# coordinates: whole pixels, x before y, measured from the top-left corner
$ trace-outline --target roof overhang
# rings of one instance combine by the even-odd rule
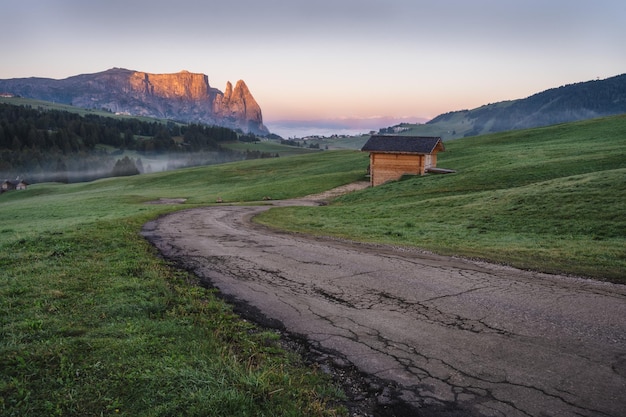
[[[440,137],[397,136],[385,135],[374,135],[365,143],[361,150],[372,153],[412,154],[418,154],[425,155],[432,154],[439,151],[445,151],[445,148]]]

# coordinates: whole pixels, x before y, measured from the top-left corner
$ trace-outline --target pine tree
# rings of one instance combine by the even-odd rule
[[[126,176],[137,175],[140,173],[135,163],[132,159],[126,156],[124,158],[117,160],[112,172],[112,176]]]

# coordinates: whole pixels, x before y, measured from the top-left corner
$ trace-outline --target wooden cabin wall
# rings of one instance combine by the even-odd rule
[[[371,186],[376,186],[392,180],[400,179],[404,175],[423,175],[426,168],[425,159],[425,155],[409,154],[398,154],[370,153]]]

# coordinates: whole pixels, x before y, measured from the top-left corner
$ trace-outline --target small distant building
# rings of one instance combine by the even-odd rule
[[[30,184],[23,180],[20,180],[20,181],[16,183],[15,188],[17,190],[26,190],[28,185]]]
[[[15,190],[16,184],[16,182],[9,180],[5,180],[0,183],[0,189],[4,191],[6,191]]]
[[[370,181],[372,186],[376,186],[392,180],[397,180],[406,175],[424,175],[427,170],[436,168],[437,161],[437,153],[446,150],[440,137],[397,136],[385,135],[376,135],[371,137],[360,150],[370,152]]]
[[[16,181],[9,180],[5,180],[0,183],[0,191],[5,192],[5,191],[20,190],[25,190],[29,184],[26,181],[22,180],[14,180]]]

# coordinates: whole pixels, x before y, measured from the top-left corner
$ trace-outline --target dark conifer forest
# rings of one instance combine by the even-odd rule
[[[260,153],[253,155],[227,150],[222,147],[222,143],[237,141],[240,134],[225,127],[154,121],[143,121],[138,119],[109,117],[92,114],[83,115],[66,111],[0,103],[0,179],[21,178],[31,183],[48,181],[73,182],[87,181],[108,176],[131,175],[153,170],[142,158],[161,158],[167,168],[209,164],[249,158],[272,156]],[[242,140],[254,139],[242,134]],[[130,150],[135,157],[129,157]]]

